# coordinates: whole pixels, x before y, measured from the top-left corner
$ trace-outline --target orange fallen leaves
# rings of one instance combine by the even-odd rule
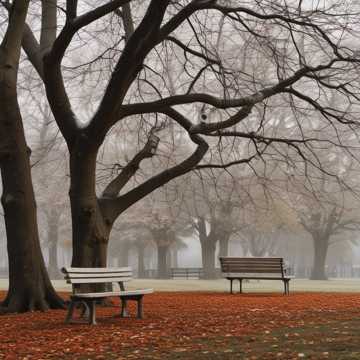
[[[153,351],[170,349],[177,354],[190,349],[201,350],[201,339],[208,338],[221,339],[234,337],[251,336],[248,340],[250,343],[252,334],[265,334],[269,337],[273,330],[280,327],[297,328],[305,323],[309,325],[325,322],[328,316],[344,319],[360,315],[360,294],[343,294],[295,293],[288,296],[277,294],[254,294],[232,295],[225,293],[155,293],[144,297],[144,319],[113,317],[121,311],[116,307],[97,308],[98,325],[92,326],[81,324],[64,324],[65,310],[52,310],[44,313],[38,312],[22,314],[2,315],[0,319],[0,360],[21,359],[73,359],[77,358],[108,359],[104,354],[117,354],[117,359],[126,358],[141,359],[141,352],[149,349]],[[296,332],[284,335],[289,338],[299,336]],[[123,357],[124,350],[131,351],[131,356]],[[135,314],[135,307],[130,303],[130,311]],[[274,336],[275,344],[277,340]]]

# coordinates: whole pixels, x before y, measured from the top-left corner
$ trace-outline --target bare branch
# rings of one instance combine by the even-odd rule
[[[156,152],[160,138],[155,135],[157,129],[153,128],[150,132],[150,135],[147,142],[141,151],[137,153],[134,157],[123,169],[119,174],[105,189],[102,196],[106,198],[114,198],[118,195],[121,190],[128,182],[131,178],[137,171],[139,168],[141,161],[147,158],[150,158],[154,156]]]

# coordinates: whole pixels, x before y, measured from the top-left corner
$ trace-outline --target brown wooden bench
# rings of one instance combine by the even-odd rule
[[[127,301],[132,300],[137,301],[137,318],[143,318],[142,304],[144,295],[153,292],[153,289],[125,290],[124,283],[132,279],[132,271],[130,267],[114,268],[84,268],[68,267],[62,268],[66,281],[72,285],[73,292],[70,298],[70,302],[66,319],[66,323],[82,322],[86,322],[90,324],[96,324],[96,302],[109,297],[118,297],[121,301],[121,311],[120,316],[124,317],[128,316],[127,309]],[[110,284],[111,291],[98,291],[84,292],[84,285],[87,287],[98,284]],[[75,309],[78,305],[84,307],[79,319],[73,319]],[[113,284],[118,284],[119,290],[113,290]]]
[[[233,293],[233,280],[237,279],[240,283],[240,293],[242,293],[242,281],[250,279],[267,280],[279,280],[283,281],[284,287],[284,294],[289,294],[289,281],[294,277],[286,275],[286,269],[284,263],[283,258],[271,258],[233,257],[220,257],[222,276],[230,281],[230,293]]]

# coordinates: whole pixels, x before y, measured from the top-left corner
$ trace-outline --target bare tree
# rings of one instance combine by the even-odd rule
[[[351,192],[340,190],[336,184],[328,183],[326,191],[322,185],[322,192],[314,195],[314,193],[307,194],[303,192],[301,197],[297,197],[298,201],[296,206],[294,206],[298,214],[300,224],[302,225],[306,232],[310,234],[313,242],[314,252],[314,257],[312,271],[310,278],[314,280],[322,280],[327,279],[325,268],[327,255],[329,247],[335,243],[347,241],[351,238],[351,233],[358,231],[360,224],[360,220],[358,214],[359,211],[356,197],[352,198]]]
[[[216,277],[216,253],[217,245],[219,248],[219,256],[229,256],[229,242],[232,235],[236,233],[239,229],[240,224],[239,220],[242,209],[248,201],[248,192],[245,188],[246,181],[236,169],[231,172],[218,169],[212,172],[203,171],[199,177],[194,173],[187,176],[187,181],[183,180],[184,196],[185,205],[183,207],[189,219],[188,222],[192,223],[201,245],[201,252],[204,277],[209,279]]]
[[[352,155],[343,153],[338,149],[334,148],[322,156],[321,161],[335,176],[329,177],[322,172],[312,172],[302,176],[298,174],[293,174],[293,169],[288,169],[287,201],[292,207],[298,217],[298,221],[306,232],[311,235],[314,251],[311,279],[327,279],[325,268],[327,255],[329,247],[334,243],[345,242],[352,238],[355,231],[358,231],[360,225],[359,210],[359,163]],[[358,140],[354,137],[349,137],[346,143],[349,147],[356,146]]]

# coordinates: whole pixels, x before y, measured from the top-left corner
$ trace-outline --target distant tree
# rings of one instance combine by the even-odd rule
[[[191,225],[187,221],[187,219],[180,216],[182,210],[178,203],[174,200],[171,204],[166,198],[161,203],[158,197],[158,201],[151,206],[144,207],[141,212],[145,220],[144,224],[151,234],[157,251],[157,274],[158,278],[168,278],[170,275],[170,271],[172,259],[172,254],[177,246],[182,246],[181,236],[187,235],[192,232]],[[144,202],[149,204],[148,201]]]
[[[185,204],[182,211],[187,214],[189,223],[192,223],[196,234],[200,242],[202,263],[205,278],[214,278],[216,275],[216,249],[219,248],[219,256],[228,256],[230,238],[241,228],[242,210],[249,200],[246,176],[242,176],[240,171],[232,170],[231,172],[218,169],[211,172],[203,172],[200,177],[195,174],[190,174],[183,181],[182,188],[184,192],[184,200]]]
[[[33,173],[33,178],[39,211],[39,224],[47,229],[42,234],[42,245],[48,249],[48,271],[51,279],[55,279],[62,278],[58,262],[58,256],[59,236],[65,224],[69,205],[67,200],[63,195],[68,185],[68,179],[66,176],[66,149],[64,149],[64,143],[57,130],[48,105],[42,98],[38,98],[35,93],[31,93],[31,97],[27,97],[27,105],[25,112],[28,120],[27,122],[28,132],[31,143],[32,151],[31,162]]]
[[[297,214],[299,222],[307,233],[311,235],[314,249],[314,257],[312,271],[310,278],[316,280],[322,280],[327,279],[325,268],[328,249],[332,244],[351,240],[360,228],[358,188],[359,175],[357,168],[354,168],[353,160],[350,157],[338,156],[333,152],[328,154],[328,162],[332,162],[332,166],[338,173],[338,177],[331,179],[326,178],[324,174],[321,174],[317,177],[309,179],[292,178],[292,192],[289,196],[294,210]],[[342,182],[346,179],[347,183],[346,187]]]
[[[164,191],[157,191],[150,197],[141,201],[129,211],[126,214],[115,228],[121,239],[114,239],[110,245],[112,256],[115,254],[128,253],[130,248],[136,248],[138,252],[138,258],[139,276],[145,276],[145,270],[144,257],[146,248],[155,247],[156,251],[157,267],[157,274],[158,278],[168,278],[170,275],[170,268],[177,255],[177,249],[185,246],[180,236],[188,236],[192,231],[184,218],[179,215],[181,208],[179,208],[179,201],[174,200],[169,202]],[[125,245],[128,250],[123,250]],[[124,261],[121,265],[125,266]]]
[[[346,205],[340,206],[337,204],[317,204],[313,202],[314,208],[303,209],[299,215],[300,219],[300,222],[304,228],[312,237],[314,249],[314,260],[310,279],[315,280],[326,280],[327,276],[325,268],[328,250],[331,245],[337,242],[346,241],[352,238],[348,236],[347,237],[346,232],[351,232],[358,231],[360,224],[360,220],[357,215],[357,211],[349,210]]]
[[[137,233],[135,236],[135,243],[134,243],[137,253],[137,261],[138,267],[137,271],[138,275],[139,278],[143,278],[146,276],[145,257],[147,253],[146,251],[149,246],[150,241],[149,236],[147,233],[141,232],[143,233]]]
[[[241,227],[238,233],[241,235],[241,243],[245,254],[256,257],[275,256],[278,252],[281,245],[280,236],[281,233],[296,234],[300,230],[297,222],[296,213],[285,202],[269,197],[265,197],[260,193],[256,193],[252,198],[252,202],[246,207],[242,209]]]
[[[113,239],[111,239],[109,247],[110,255],[109,259],[115,261],[116,265],[119,266],[125,267],[129,266],[130,260],[130,253],[131,249],[135,247],[135,244],[137,237],[138,232],[145,230],[139,228],[139,223],[130,224],[124,222],[122,227],[115,227],[112,235]]]

